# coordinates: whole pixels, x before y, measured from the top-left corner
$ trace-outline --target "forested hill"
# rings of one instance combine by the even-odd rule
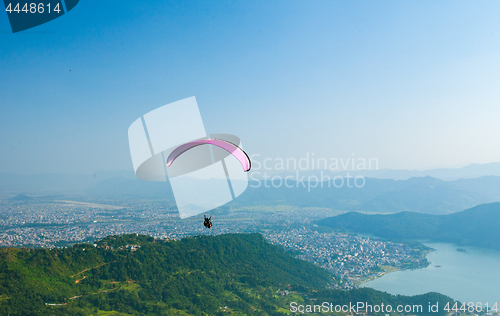
[[[451,299],[436,293],[415,297],[394,296],[369,289],[363,289],[351,291],[327,290],[326,286],[331,277],[326,271],[307,262],[296,259],[279,248],[270,244],[259,234],[231,234],[212,237],[206,236],[187,238],[180,241],[154,241],[150,236],[134,235],[110,236],[93,245],[81,244],[65,249],[0,249],[0,315],[109,315],[103,311],[115,311],[114,315],[282,315],[288,311],[291,301],[310,304],[315,297],[319,300],[346,304],[359,301],[369,302],[373,304],[420,303],[425,306],[439,301],[441,306]]]
[[[427,239],[442,242],[450,242],[460,244],[500,250],[500,202],[479,205],[464,211],[446,215],[432,215],[407,212],[385,215],[370,215],[352,212],[321,220],[317,224],[345,231],[372,234],[383,238],[400,239]]]

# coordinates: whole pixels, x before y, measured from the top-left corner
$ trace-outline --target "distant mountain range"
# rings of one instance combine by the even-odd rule
[[[377,175],[375,174],[371,176],[373,177],[388,179],[403,180],[413,177],[421,177],[430,176],[439,179],[448,181],[462,179],[476,178],[484,176],[500,176],[500,162],[494,162],[496,163],[478,164],[473,164],[460,168],[441,168],[421,171],[415,170],[393,170],[389,169],[383,170]],[[370,176],[368,173],[366,176]]]
[[[121,180],[130,180],[137,179],[132,171],[102,171],[92,174],[69,175],[52,173],[25,175],[10,173],[0,173],[0,192],[18,192],[23,193],[50,192],[63,193],[61,192],[81,193],[87,190],[91,190],[103,181],[114,179],[114,184]],[[364,177],[380,179],[406,180],[415,177],[424,177],[429,176],[438,179],[446,181],[477,178],[485,176],[500,176],[500,161],[499,163],[473,164],[460,168],[443,168],[420,171],[416,170],[400,170],[390,169],[349,171],[349,175],[356,176],[360,175]],[[305,171],[299,171],[301,176],[315,175],[319,177],[322,171],[325,176],[329,176],[332,178],[337,175],[341,176],[345,176],[347,172],[333,172],[326,170],[307,170]],[[295,172],[283,172],[278,174],[283,178],[289,175],[295,175]],[[252,178],[257,179],[261,177],[256,174]],[[258,172],[262,175],[264,170],[259,170]]]
[[[289,181],[289,188],[284,183],[279,187],[273,186],[271,181],[250,181],[249,186],[243,194],[233,201],[227,206],[286,205],[305,207],[322,207],[350,211],[358,211],[374,213],[395,213],[405,211],[432,214],[447,214],[457,212],[481,204],[500,201],[500,176],[486,176],[448,181],[427,176],[423,177],[415,177],[404,180],[365,178],[364,186],[359,188],[351,184],[349,188],[346,182],[342,187],[335,187],[332,182],[310,183],[304,181],[300,183]],[[150,182],[139,180],[130,172],[117,172],[97,173],[93,175],[76,175],[72,176],[51,174],[41,175],[24,175],[2,174],[0,178],[0,190],[10,198],[21,194],[19,202],[28,201],[31,195],[48,196],[46,195],[75,193],[103,197],[175,200],[169,182]],[[474,165],[456,170],[466,170],[470,175],[481,170],[493,170],[496,164]]]
[[[500,250],[500,203],[483,204],[457,213],[446,215],[432,215],[407,212],[385,215],[371,215],[355,212],[351,212],[321,220],[317,224],[339,230],[360,233],[371,234],[379,237],[393,239],[408,239],[427,240],[439,242],[449,242],[464,245],[474,246]]]
[[[309,190],[301,185],[290,188],[283,186],[277,188],[273,187],[265,188],[263,182],[256,188],[259,183],[253,182],[247,190],[232,203],[242,205],[289,205],[309,207],[324,207],[345,210],[379,213],[394,213],[405,211],[432,214],[447,214],[463,210],[479,204],[500,201],[500,177],[490,177],[452,181],[443,181],[431,177],[413,178],[406,180],[397,180],[366,178],[366,184],[361,188],[354,187],[350,188],[345,185],[339,188],[332,186],[328,187],[327,183],[320,184],[315,188]]]
[[[495,163],[477,164],[472,164],[459,168],[440,168],[425,170],[407,170],[389,169],[337,171],[323,170],[308,170],[298,171],[302,175],[314,175],[319,178],[322,171],[323,174],[331,177],[340,176],[346,176],[348,172],[352,176],[360,176],[381,179],[406,180],[415,177],[424,177],[429,176],[440,180],[451,181],[461,179],[465,179],[476,178],[484,176],[500,176],[500,162],[493,162]],[[295,171],[276,172],[263,170],[257,170],[258,174],[253,177],[261,178],[266,171],[268,175],[278,175],[284,178],[288,175],[294,175]]]
[[[50,194],[73,193],[81,193],[94,187],[103,181],[115,178],[126,179],[135,179],[134,173],[129,171],[103,172],[105,171],[87,175],[44,174],[25,175],[9,173],[0,173],[0,192],[26,193],[37,194]]]

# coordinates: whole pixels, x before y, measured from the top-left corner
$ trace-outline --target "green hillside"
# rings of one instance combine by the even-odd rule
[[[467,245],[500,250],[500,207],[500,202],[481,205],[459,212],[448,215],[432,215],[407,212],[385,215],[370,215],[352,212],[324,219],[318,222],[319,225],[327,226],[338,230],[372,234],[380,237],[394,239],[427,239],[435,241],[456,243],[462,245]]]
[[[66,249],[0,249],[0,315],[281,315],[289,310],[290,302],[294,301],[300,304],[314,304],[317,300],[344,303],[364,301],[374,304],[403,302],[438,301],[450,301],[446,296],[432,293],[422,297],[393,296],[370,289],[363,289],[346,292],[339,290],[327,290],[326,286],[331,277],[326,271],[307,262],[296,259],[279,248],[270,244],[259,234],[233,234],[187,238],[180,241],[165,241],[155,242],[150,236],[134,235],[111,236],[99,241],[96,245],[82,244]],[[281,295],[286,290],[288,295]]]

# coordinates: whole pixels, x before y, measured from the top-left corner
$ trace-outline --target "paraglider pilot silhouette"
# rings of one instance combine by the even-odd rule
[[[128,131],[128,136],[132,162],[136,176],[144,181],[169,181],[181,219],[197,215],[211,210],[227,203],[244,192],[248,185],[247,171],[251,169],[251,163],[247,154],[243,151],[240,139],[236,136],[227,134],[206,134],[195,97],[191,97],[161,107],[151,111],[132,123]],[[211,217],[205,217],[204,227],[212,228]]]
[[[204,225],[206,228],[210,228],[212,227],[211,216],[208,218],[207,219],[206,215],[204,215]]]

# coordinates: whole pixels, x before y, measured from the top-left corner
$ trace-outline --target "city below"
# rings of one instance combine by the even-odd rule
[[[340,214],[342,212],[323,208],[304,208],[285,206],[269,206],[239,207],[214,211],[212,216],[213,228],[209,230],[202,226],[202,216],[181,220],[174,205],[167,201],[93,199],[78,197],[45,196],[35,197],[22,195],[13,197],[3,197],[0,203],[0,247],[61,248],[84,242],[92,243],[107,236],[135,233],[152,236],[156,239],[181,239],[185,237],[200,235],[217,235],[229,233],[247,233],[260,232],[269,242],[292,252],[296,257],[316,264],[333,274],[331,288],[353,289],[364,282],[382,275],[387,272],[404,269],[424,267],[428,265],[425,255],[431,250],[420,244],[397,243],[332,231],[314,224],[316,220]]]

